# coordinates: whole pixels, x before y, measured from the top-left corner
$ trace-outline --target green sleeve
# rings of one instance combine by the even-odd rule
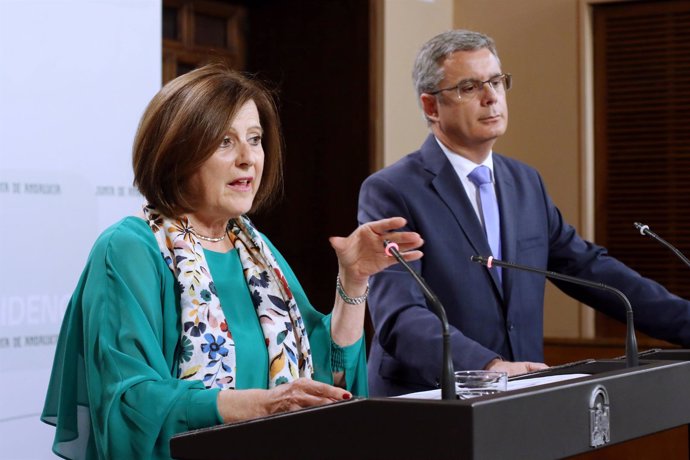
[[[144,221],[136,218],[127,218],[107,230],[97,241],[68,308],[60,335],[53,372],[42,419],[57,426],[54,451],[69,459],[78,439],[89,439],[82,430],[90,426],[90,438],[83,454],[73,454],[90,458],[169,458],[169,438],[177,433],[221,423],[216,401],[218,390],[206,390],[200,381],[177,380],[175,352],[179,336],[179,320],[174,278],[162,257],[152,233]],[[70,337],[76,330],[78,337]]]
[[[331,315],[325,315],[316,310],[309,301],[302,287],[288,264],[283,257],[267,238],[263,236],[279,264],[298,305],[305,324],[311,348],[315,371],[314,379],[333,385],[333,362],[337,363],[345,373],[346,389],[356,396],[363,397],[368,397],[368,389],[364,332],[359,340],[353,344],[346,347],[339,347],[332,341],[330,329]]]

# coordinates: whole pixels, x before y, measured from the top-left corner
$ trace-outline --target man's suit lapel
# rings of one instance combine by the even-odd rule
[[[436,176],[431,183],[439,197],[448,207],[454,216],[461,230],[474,250],[476,254],[457,254],[457,257],[469,257],[473,255],[483,255],[492,254],[485,234],[480,222],[454,169],[443,153],[434,137],[430,135],[422,146],[421,152],[425,168]],[[499,296],[502,297],[502,289],[496,270],[488,270],[495,288]]]

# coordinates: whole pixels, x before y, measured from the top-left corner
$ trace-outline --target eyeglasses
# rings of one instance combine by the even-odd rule
[[[485,81],[482,81],[474,79],[468,79],[460,81],[457,85],[451,87],[439,89],[427,93],[431,95],[436,95],[444,91],[457,90],[458,98],[461,99],[471,99],[477,96],[483,89],[486,84],[495,92],[501,94],[510,89],[512,85],[512,74],[503,73],[505,74],[496,75]]]

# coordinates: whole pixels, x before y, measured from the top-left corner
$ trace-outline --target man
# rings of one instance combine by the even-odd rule
[[[423,259],[413,264],[445,307],[451,328],[451,346],[455,369],[489,369],[506,371],[511,375],[543,368],[543,310],[545,278],[536,274],[508,269],[488,269],[469,260],[471,255],[493,256],[504,260],[604,283],[622,290],[633,303],[636,328],[656,337],[685,345],[690,344],[690,304],[609,256],[606,250],[580,238],[551,201],[539,174],[531,167],[491,151],[496,140],[506,131],[508,120],[506,93],[513,79],[503,71],[492,38],[467,30],[452,30],[434,37],[419,50],[413,73],[417,94],[431,133],[419,150],[370,176],[361,187],[358,219],[362,223],[391,216],[405,216],[410,230],[420,233],[425,241]],[[396,265],[373,277],[368,304],[375,329],[368,360],[370,395],[395,395],[437,387],[440,377],[442,346],[440,321],[429,308],[422,292],[403,267]],[[553,282],[567,294],[623,322],[626,308],[617,297],[607,292],[557,281]],[[484,171],[484,181],[475,177]]]

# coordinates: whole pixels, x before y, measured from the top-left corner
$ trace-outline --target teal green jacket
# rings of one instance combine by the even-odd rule
[[[201,381],[177,380],[177,356],[181,325],[177,281],[161,255],[156,239],[145,221],[136,217],[127,217],[105,230],[95,243],[63,319],[44,408],[41,419],[57,427],[53,451],[64,458],[170,458],[169,441],[173,434],[223,423],[217,408],[218,389],[206,389]],[[207,257],[223,308],[231,326],[236,346],[236,389],[267,388],[268,364],[263,335],[246,285],[237,253],[218,254],[207,251]],[[330,315],[323,315],[311,305],[290,267],[277,250],[266,239],[284,274],[303,316],[312,351],[316,380],[332,384],[333,360],[343,366],[348,390],[357,396],[367,396],[366,356],[363,338],[351,346],[340,348],[332,342],[330,334]]]

